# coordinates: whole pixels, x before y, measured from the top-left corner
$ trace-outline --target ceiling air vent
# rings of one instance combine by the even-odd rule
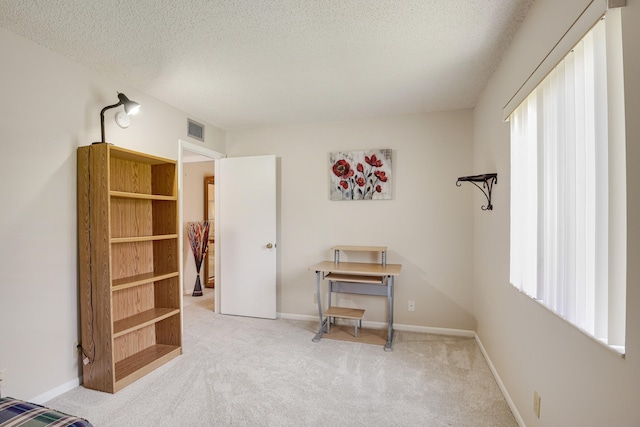
[[[196,122],[191,119],[188,119],[188,136],[198,140],[204,142],[204,125],[201,124]]]

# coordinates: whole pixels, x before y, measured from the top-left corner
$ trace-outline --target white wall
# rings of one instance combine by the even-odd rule
[[[207,161],[205,162],[185,163],[183,166],[183,212],[182,225],[184,233],[183,238],[183,252],[182,261],[184,266],[183,275],[183,292],[189,294],[193,293],[196,277],[197,277],[194,258],[187,235],[187,226],[189,222],[200,221],[204,221],[204,177],[214,175],[214,161]],[[201,267],[201,282],[203,289],[205,286],[205,269],[204,264]]]
[[[130,128],[122,130],[112,120],[116,109],[106,111],[105,120],[107,141],[128,148],[174,159],[178,158],[178,139],[186,140],[187,115],[134,89],[117,83],[5,30],[0,28],[0,50],[2,57],[0,88],[4,101],[0,105],[0,138],[2,149],[0,160],[0,181],[3,185],[0,215],[0,369],[6,371],[7,385],[1,392],[18,398],[43,400],[52,389],[71,386],[78,381],[79,371],[72,344],[79,338],[78,309],[76,206],[76,148],[100,140],[99,112],[103,107],[117,102],[117,91],[121,91],[142,105],[141,113],[132,117]],[[224,132],[207,124],[205,146],[224,153]]]
[[[502,109],[509,98],[589,2],[589,0],[537,0],[503,60],[483,94],[474,112],[475,163],[477,170],[494,169],[499,173],[499,185],[495,187],[495,210],[489,216],[476,212],[474,232],[474,311],[478,320],[478,334],[520,414],[527,426],[640,426],[640,407],[637,402],[640,392],[640,294],[636,285],[640,279],[640,230],[636,219],[640,217],[640,194],[634,186],[640,181],[638,173],[640,126],[639,118],[640,86],[636,78],[640,75],[640,52],[637,47],[640,36],[640,1],[632,0],[622,10],[624,36],[626,116],[627,129],[628,231],[627,355],[624,359],[605,348],[509,285],[509,152],[509,124],[502,121]],[[533,391],[538,390],[542,398],[540,420],[533,415]]]
[[[485,171],[474,171],[472,163],[472,110],[324,124],[292,126],[227,132],[227,155],[233,156],[273,154],[279,158],[279,230],[278,247],[279,281],[277,309],[280,313],[317,316],[317,307],[313,302],[316,275],[307,268],[320,261],[332,259],[331,246],[339,244],[388,246],[388,263],[402,263],[402,272],[396,283],[396,324],[474,330],[477,324],[472,313],[472,214],[480,209],[481,201],[473,198],[479,191],[468,184],[460,188],[455,185],[457,177]],[[393,151],[393,201],[329,201],[329,153],[333,151],[370,149],[390,147]],[[366,309],[365,321],[385,322],[386,312],[384,301],[377,297],[343,295],[342,304],[351,304]],[[416,301],[416,312],[407,312],[407,302],[411,299]]]

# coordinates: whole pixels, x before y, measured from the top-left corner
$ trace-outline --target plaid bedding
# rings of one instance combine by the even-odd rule
[[[42,406],[11,398],[11,397],[0,398],[0,427],[42,427],[46,426],[53,427],[71,426],[76,427],[93,427],[87,420],[77,417],[68,415]]]

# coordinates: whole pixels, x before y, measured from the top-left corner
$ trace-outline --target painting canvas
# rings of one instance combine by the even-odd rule
[[[377,149],[376,150],[340,151],[330,153],[330,200],[378,200],[391,199],[392,194],[391,175],[392,149]]]

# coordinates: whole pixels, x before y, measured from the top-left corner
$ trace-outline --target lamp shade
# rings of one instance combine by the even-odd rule
[[[140,104],[136,102],[130,100],[125,94],[119,92],[118,96],[120,103],[124,106],[125,112],[129,115],[137,114],[140,108]]]

